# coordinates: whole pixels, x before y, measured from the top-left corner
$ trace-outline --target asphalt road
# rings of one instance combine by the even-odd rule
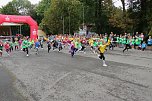
[[[0,101],[25,101],[25,100],[22,95],[19,95],[21,94],[17,91],[18,90],[14,88],[13,83],[13,79],[14,79],[10,73],[3,67],[2,66],[1,64],[0,67]]]
[[[37,56],[33,50],[30,51],[30,56],[26,58],[26,54],[21,51],[17,51],[13,53],[10,57],[5,56],[0,60],[10,72],[12,72],[16,78],[15,87],[26,97],[31,101],[152,101],[152,65],[151,61],[152,57],[151,52],[144,52],[144,54],[138,51],[137,53],[133,50],[129,51],[124,54],[119,50],[109,51],[106,54],[108,67],[102,67],[102,61],[98,59],[97,55],[92,54],[90,51],[85,54],[81,53],[77,53],[75,57],[73,58],[69,55],[67,50],[63,50],[62,52],[52,51],[48,54],[46,50],[41,49],[39,54]],[[11,101],[16,101],[15,99]]]

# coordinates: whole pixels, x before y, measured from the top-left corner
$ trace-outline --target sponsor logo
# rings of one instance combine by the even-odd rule
[[[7,21],[10,21],[10,18],[8,16],[4,19]]]

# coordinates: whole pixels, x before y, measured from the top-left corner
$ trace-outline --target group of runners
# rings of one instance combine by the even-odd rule
[[[69,48],[69,52],[71,55],[72,58],[76,52],[80,51],[86,53],[86,47],[90,47],[90,49],[93,53],[98,54],[99,57],[102,61],[103,59],[103,66],[107,66],[105,62],[105,59],[104,52],[109,49],[108,48],[107,49],[108,45],[110,50],[112,50],[116,47],[123,48],[123,53],[124,51],[132,48],[142,50],[144,51],[145,50],[147,46],[152,46],[152,39],[150,35],[147,41],[144,41],[144,34],[142,33],[140,34],[136,33],[136,35],[132,36],[131,35],[126,33],[123,35],[118,35],[112,33],[112,31],[110,35],[106,34],[99,36],[98,35],[87,38],[84,36],[80,36],[62,35],[53,35],[49,36],[45,39],[47,46],[48,54],[52,48],[52,50],[58,49],[59,53],[63,48]],[[4,49],[9,56],[10,54],[13,50],[15,47],[15,50],[21,50],[25,52],[26,52],[26,56],[29,56],[29,49],[35,48],[34,49],[36,50],[36,54],[40,53],[39,52],[39,50],[40,46],[43,50],[43,44],[44,39],[42,39],[42,38],[35,41],[33,40],[31,40],[27,37],[26,37],[18,39],[19,38],[15,38],[15,42],[7,42],[9,41],[4,42],[0,41],[0,55],[1,57]]]

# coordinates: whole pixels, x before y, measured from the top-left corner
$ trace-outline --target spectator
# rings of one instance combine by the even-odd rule
[[[148,46],[152,46],[152,39],[150,35],[148,41]]]
[[[142,51],[144,51],[146,48],[147,44],[144,42],[146,41],[144,41],[141,46]]]

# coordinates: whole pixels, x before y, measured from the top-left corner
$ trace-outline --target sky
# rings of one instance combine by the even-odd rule
[[[0,0],[0,7],[4,6],[9,2],[13,0]],[[119,0],[113,0],[115,6],[117,7],[121,6],[121,1]],[[29,0],[32,4],[36,4],[40,2],[38,1],[42,1],[40,0]]]
[[[13,0],[0,0],[0,7],[4,6],[9,2]],[[38,1],[42,1],[40,0],[29,0],[32,4],[36,4],[40,2]]]

